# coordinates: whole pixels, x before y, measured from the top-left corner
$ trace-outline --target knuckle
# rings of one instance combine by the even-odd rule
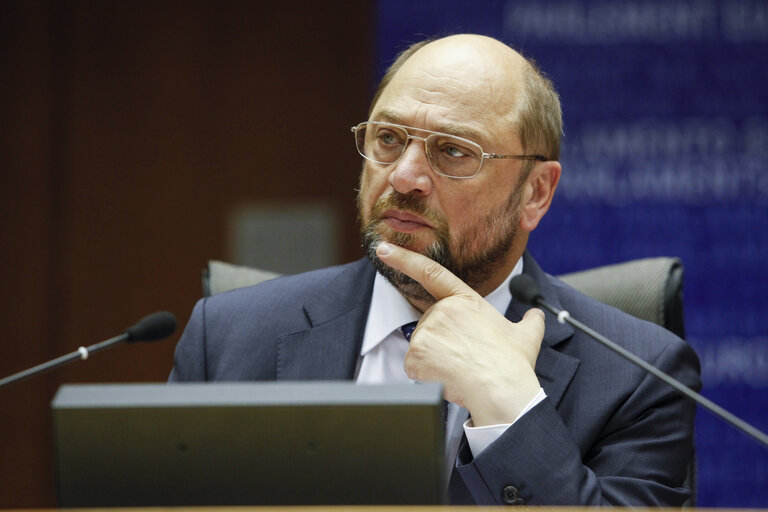
[[[422,272],[425,280],[429,281],[433,281],[439,279],[442,275],[444,270],[442,266],[434,261],[431,261],[425,265]]]
[[[406,358],[404,365],[404,369],[406,374],[410,379],[414,380],[418,380],[418,366],[412,359]]]
[[[444,318],[448,320],[452,318],[456,318],[464,313],[473,311],[472,303],[467,301],[466,297],[458,295],[452,295],[445,298],[440,304],[441,308],[437,311],[446,317]]]

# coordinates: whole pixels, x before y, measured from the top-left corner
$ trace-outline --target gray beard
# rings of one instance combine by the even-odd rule
[[[440,264],[474,289],[486,282],[503,264],[516,238],[520,215],[520,193],[516,188],[507,204],[487,216],[472,229],[457,239],[455,255],[450,249],[450,232],[445,222],[436,222],[436,241],[420,253]],[[378,229],[382,225],[380,220],[372,219],[366,225],[362,225],[362,216],[359,211],[362,244],[375,269],[412,302],[416,301],[430,305],[436,301],[423,286],[407,275],[390,267],[381,261],[376,254],[376,247],[384,239]],[[416,198],[393,192],[384,201],[401,209],[424,214],[426,209]],[[415,237],[407,233],[394,232],[386,241],[406,248]],[[473,254],[472,247],[478,245],[478,239],[482,234],[484,247]]]
[[[424,302],[430,305],[436,300],[426,290],[422,285],[407,275],[385,264],[376,254],[376,248],[382,240],[382,235],[376,232],[378,223],[371,222],[362,231],[362,244],[369,258],[377,271],[399,290],[401,294],[411,301]],[[421,253],[445,267],[444,247],[437,242]],[[394,245],[402,245],[393,240]]]

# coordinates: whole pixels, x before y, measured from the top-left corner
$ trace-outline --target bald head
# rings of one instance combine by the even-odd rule
[[[416,43],[401,53],[385,74],[372,100],[369,117],[373,115],[383,96],[398,94],[402,85],[424,86],[424,101],[429,102],[440,99],[434,94],[428,94],[434,84],[441,82],[441,95],[451,95],[451,106],[474,115],[478,112],[492,113],[498,122],[496,129],[508,129],[518,137],[526,153],[542,154],[552,160],[558,160],[562,125],[559,99],[550,81],[540,73],[536,66],[504,43],[489,37],[471,34],[460,34],[434,40]]]
[[[469,34],[461,34],[434,40],[420,46],[407,58],[403,60],[400,70],[404,71],[416,68],[459,78],[470,78],[475,77],[493,80],[495,84],[513,87],[519,82],[524,68],[528,66],[527,61],[518,53],[498,40],[484,36]]]

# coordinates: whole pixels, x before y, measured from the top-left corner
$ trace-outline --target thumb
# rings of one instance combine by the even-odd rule
[[[522,319],[518,324],[526,330],[530,332],[536,343],[539,344],[543,338],[545,329],[545,313],[540,309],[536,308],[532,308],[526,311]]]

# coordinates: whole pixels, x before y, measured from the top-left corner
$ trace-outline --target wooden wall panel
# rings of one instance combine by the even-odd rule
[[[0,310],[0,323],[3,327],[0,337],[0,375],[4,376],[46,360],[52,351],[52,326],[50,322],[52,239],[55,235],[51,171],[52,109],[51,58],[51,12],[40,1],[24,4],[0,4],[0,103],[0,262],[3,304]],[[48,405],[54,389],[53,381],[48,375],[16,386],[0,389],[0,506],[50,503],[53,496],[50,460]]]
[[[5,287],[0,319],[6,330],[0,340],[0,377],[114,335],[143,315],[162,308],[175,312],[182,327],[200,293],[199,273],[207,258],[225,258],[227,216],[240,202],[322,200],[337,205],[346,222],[340,253],[348,260],[360,256],[354,220],[354,195],[360,163],[348,128],[365,117],[373,73],[373,6],[367,2],[148,2],[8,2],[0,3],[1,120],[0,221],[3,248],[0,255]],[[162,381],[167,377],[177,336],[156,345],[119,347],[45,376],[0,390],[0,507],[37,507],[54,505],[48,404],[60,383]]]

